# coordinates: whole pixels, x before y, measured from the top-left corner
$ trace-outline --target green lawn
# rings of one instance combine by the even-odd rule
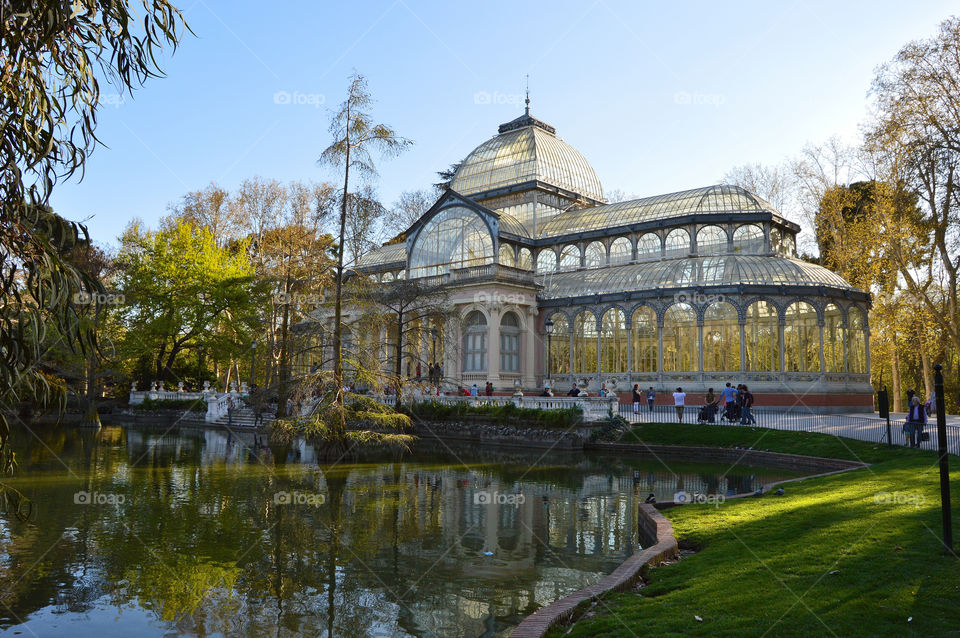
[[[610,595],[567,634],[568,627],[554,629],[550,636],[596,637],[709,635],[764,636],[879,636],[883,635],[960,636],[960,558],[945,555],[940,540],[939,478],[936,454],[846,440],[823,435],[742,428],[653,424],[638,427],[626,437],[654,443],[730,446],[738,445],[783,452],[858,459],[873,463],[873,467],[785,485],[786,495],[731,500],[719,506],[691,505],[665,510],[679,540],[694,544],[700,551],[678,562],[650,570],[648,586],[636,592]],[[960,547],[960,459],[951,455],[954,539]]]

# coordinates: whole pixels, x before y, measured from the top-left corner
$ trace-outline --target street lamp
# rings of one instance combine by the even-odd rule
[[[257,341],[253,340],[251,344],[251,363],[250,380],[250,384],[251,390],[254,385],[255,377],[255,356],[257,345]]]
[[[547,380],[550,384],[552,373],[552,336],[554,324],[550,318],[547,318],[544,325],[545,331],[548,337],[547,370]]]
[[[432,358],[435,365],[437,363],[436,358],[436,342],[439,332],[436,327],[431,327],[432,345]]]

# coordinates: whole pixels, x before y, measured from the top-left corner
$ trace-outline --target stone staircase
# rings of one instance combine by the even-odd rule
[[[227,413],[212,423],[217,425],[226,426],[233,428],[252,428],[256,427],[256,419],[254,410],[248,406],[244,405],[233,409],[232,419]],[[267,425],[274,420],[275,415],[271,412],[263,412],[260,425]]]

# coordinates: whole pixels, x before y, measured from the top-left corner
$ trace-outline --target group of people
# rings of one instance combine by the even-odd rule
[[[718,396],[714,393],[714,388],[709,388],[705,396],[705,404],[698,414],[698,421],[714,423],[718,413],[722,413],[722,418],[730,422],[738,421],[744,425],[757,423],[751,411],[754,404],[754,397],[745,384],[739,384],[734,388],[728,381]],[[649,387],[644,396],[637,383],[633,385],[632,398],[634,415],[639,413],[641,404],[645,398],[650,412],[653,412],[656,398],[656,393],[653,387]],[[682,422],[686,404],[686,394],[680,386],[672,394],[678,422]]]
[[[439,362],[429,362],[426,379],[430,384],[439,385],[443,376],[443,365]],[[416,364],[415,377],[418,382],[423,378],[421,365],[419,362]]]

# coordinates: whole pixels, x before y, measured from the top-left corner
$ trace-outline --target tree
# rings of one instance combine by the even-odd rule
[[[56,400],[63,407],[64,390],[57,391],[37,368],[55,335],[81,352],[95,347],[95,335],[90,326],[77,321],[76,294],[103,293],[99,283],[72,265],[64,255],[89,241],[85,227],[56,215],[46,204],[56,183],[83,169],[87,157],[97,145],[95,128],[100,99],[99,76],[105,76],[122,92],[132,91],[150,77],[160,74],[156,59],[164,45],[177,46],[185,26],[180,12],[167,0],[144,0],[139,17],[128,0],[38,0],[30,2],[5,3],[1,11],[4,71],[0,76],[0,97],[5,115],[0,122],[0,308],[0,406],[10,407],[27,398],[46,403]],[[9,472],[14,463],[7,446],[9,427],[5,410],[0,410],[0,471]]]
[[[186,222],[198,228],[208,227],[219,244],[226,245],[240,236],[240,224],[235,203],[231,201],[229,192],[212,182],[204,190],[191,192],[183,196],[179,203],[169,205],[170,214],[162,220],[161,227],[174,228],[178,222]]]
[[[789,170],[782,166],[768,166],[758,163],[735,166],[723,176],[722,183],[736,185],[758,195],[768,201],[779,211],[785,211],[790,204],[791,192],[793,188],[793,181]]]
[[[250,336],[257,327],[258,291],[253,287],[254,271],[243,243],[236,248],[220,248],[208,228],[198,228],[180,221],[175,228],[146,233],[135,225],[125,233],[117,260],[121,267],[120,288],[126,300],[125,317],[128,327],[125,351],[132,357],[147,356],[155,380],[168,380],[179,354],[204,342],[208,351],[228,362],[233,362],[242,343],[250,343]]]
[[[447,169],[436,172],[441,181],[434,184],[434,188],[437,194],[440,195],[450,188],[453,179],[461,166],[461,162],[451,164]]]
[[[358,178],[371,178],[377,174],[373,158],[374,152],[389,156],[399,153],[409,145],[409,141],[399,136],[387,125],[374,123],[367,110],[372,102],[364,77],[356,73],[351,77],[347,98],[333,115],[330,126],[333,141],[321,154],[319,162],[342,170],[343,186],[340,196],[340,212],[337,238],[334,299],[333,360],[334,406],[344,406],[343,384],[342,332],[344,267],[344,250],[347,233],[348,210],[351,196],[350,185],[351,170]],[[345,420],[341,417],[333,424],[334,436],[341,434],[345,429]]]
[[[389,338],[395,335],[393,359],[393,367],[390,383],[395,391],[395,409],[400,410],[404,380],[403,369],[404,363],[423,366],[427,362],[421,357],[419,346],[414,352],[407,347],[411,344],[419,345],[419,339],[430,334],[430,330],[447,326],[456,316],[449,301],[449,296],[443,286],[426,284],[420,279],[401,279],[376,287],[371,287],[366,296],[366,310],[374,319],[373,323],[387,326]]]
[[[426,189],[403,191],[393,205],[389,216],[384,219],[384,231],[386,239],[398,238],[432,206],[436,198],[435,192]]]

